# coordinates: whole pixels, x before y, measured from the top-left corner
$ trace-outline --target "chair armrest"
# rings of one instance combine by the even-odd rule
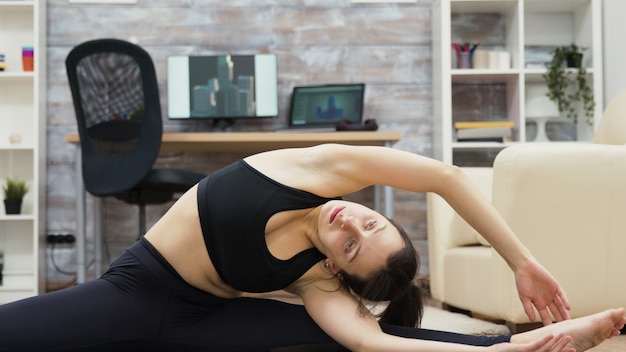
[[[542,264],[560,281],[572,303],[574,316],[591,313],[615,305],[626,305],[626,299],[622,293],[626,291],[626,280],[616,279],[623,276],[622,253],[626,247],[626,163],[626,147],[596,144],[568,143],[529,143],[505,148],[494,161],[493,203],[516,234]]]

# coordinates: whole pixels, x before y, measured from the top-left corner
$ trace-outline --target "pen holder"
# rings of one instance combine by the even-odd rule
[[[473,53],[467,52],[461,52],[457,54],[457,62],[458,68],[463,69],[469,69],[473,68],[473,64],[472,62],[473,57]]]
[[[23,70],[26,71],[33,71],[34,69],[34,51],[33,47],[29,46],[26,46],[22,47],[22,58]]]

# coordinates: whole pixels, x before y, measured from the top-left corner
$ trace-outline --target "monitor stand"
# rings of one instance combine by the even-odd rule
[[[232,127],[235,121],[231,118],[219,118],[213,120],[213,126],[212,128],[213,132],[232,132],[233,128]]]

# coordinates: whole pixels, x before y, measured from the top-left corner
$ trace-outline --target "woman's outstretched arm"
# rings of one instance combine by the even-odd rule
[[[569,319],[570,304],[563,290],[558,283],[534,258],[527,248],[522,244],[491,203],[465,175],[460,169],[454,166],[415,154],[389,148],[375,147],[331,146],[320,147],[319,156],[319,165],[330,165],[325,169],[333,175],[327,178],[345,179],[345,184],[351,184],[355,187],[362,187],[373,184],[380,184],[415,192],[434,192],[441,196],[472,226],[483,236],[504,259],[515,274],[519,297],[529,318],[534,322],[536,307],[545,325],[552,322],[551,314],[558,321]]]
[[[358,309],[358,302],[344,289],[333,289],[328,285],[329,281],[323,282],[319,281],[295,290],[302,297],[306,309],[316,323],[330,336],[336,341],[352,351],[373,351],[380,352],[391,351],[395,352],[412,351],[447,351],[451,352],[492,351],[530,352],[551,351],[574,351],[566,345],[572,340],[561,332],[556,335],[537,336],[532,342],[527,340],[518,344],[505,343],[487,347],[481,347],[399,337],[384,333],[372,315],[367,315]]]
[[[568,319],[570,306],[567,297],[558,283],[534,258],[527,248],[522,244],[491,203],[463,173],[459,168],[427,157],[390,148],[362,146],[359,147],[327,144],[310,148],[281,150],[265,153],[251,157],[261,172],[278,181],[288,185],[327,197],[340,196],[351,193],[371,185],[383,185],[414,192],[434,192],[441,196],[472,226],[481,234],[506,261],[515,274],[518,292],[526,312],[530,319],[534,321],[536,307],[545,325],[552,322],[551,313],[557,321]]]

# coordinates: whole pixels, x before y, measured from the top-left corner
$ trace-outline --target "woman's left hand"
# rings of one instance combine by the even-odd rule
[[[544,267],[539,264],[536,260],[532,259],[525,265],[515,273],[516,283],[519,296],[525,311],[531,322],[535,320],[535,311],[533,306],[537,309],[544,325],[548,325],[552,323],[552,315],[556,321],[560,321],[570,319],[569,311],[571,308],[565,292],[556,280]]]
[[[577,352],[572,348],[567,346],[571,341],[571,337],[560,334],[556,336],[548,335],[536,341],[521,344],[513,343],[504,343],[493,345],[488,347],[488,351],[499,352],[545,352]]]

